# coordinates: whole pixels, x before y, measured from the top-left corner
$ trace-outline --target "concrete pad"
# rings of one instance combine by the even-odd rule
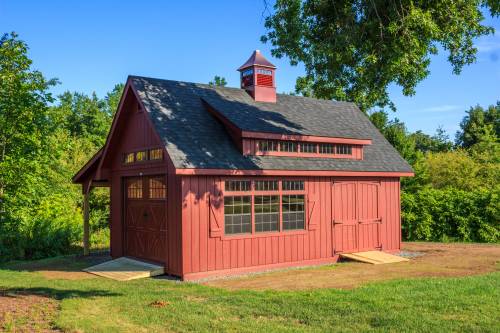
[[[367,252],[346,253],[340,254],[340,257],[348,258],[354,260],[367,263],[374,264],[381,264],[401,262],[409,261],[409,259],[387,253],[380,251],[365,251]]]
[[[164,274],[164,267],[162,266],[149,263],[125,257],[122,257],[83,269],[83,271],[100,276],[120,281],[124,281],[155,276]]]

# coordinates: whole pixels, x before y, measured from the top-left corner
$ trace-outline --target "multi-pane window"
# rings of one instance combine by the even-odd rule
[[[294,181],[296,180],[290,181],[286,180],[282,182],[282,187],[283,191],[299,191],[304,190],[304,181]]]
[[[334,148],[336,147],[332,144],[320,144],[319,147],[319,153],[322,154],[334,154],[335,152]]]
[[[352,154],[352,146],[350,145],[345,145],[341,144],[336,146],[336,152],[337,154],[350,155]]]
[[[260,181],[255,181],[255,190],[258,191],[277,191],[278,189],[278,181],[276,180],[264,180]]]
[[[251,187],[251,181],[245,180],[227,180],[229,181],[225,181],[225,190],[228,191],[237,191],[235,192],[244,191],[250,191]]]
[[[279,229],[279,195],[256,195],[254,198],[254,204],[255,232],[278,231]]]
[[[251,196],[229,196],[224,198],[224,212],[225,234],[232,234],[251,233]]]
[[[135,158],[136,162],[140,162],[148,160],[147,159],[147,151],[139,151],[135,153]]]
[[[152,161],[156,161],[163,160],[163,149],[161,148],[153,148],[153,149],[137,151],[124,154],[123,163],[126,164],[131,164],[135,162],[144,162],[149,160]]]
[[[162,160],[163,158],[163,150],[161,149],[153,149],[149,150],[149,159],[152,160]]]
[[[166,197],[166,185],[163,177],[156,177],[154,178],[150,178],[149,181],[149,198],[152,199],[165,199]]]
[[[290,141],[281,141],[280,144],[280,151],[283,152],[298,152],[298,146],[296,142]]]
[[[305,204],[304,195],[282,195],[282,204],[283,226],[283,230],[296,230],[305,228]]]
[[[132,199],[139,199],[143,198],[143,186],[142,179],[136,179],[134,180],[129,180],[127,183],[127,198]]]
[[[129,154],[125,154],[124,159],[124,163],[127,164],[133,163],[135,160],[135,154],[133,153],[127,153]]]
[[[305,228],[305,205],[304,180],[281,180],[281,187],[279,180],[225,180],[224,210],[225,234],[229,235],[238,234],[266,232],[272,232],[300,230]],[[248,192],[243,195],[237,192]],[[281,188],[283,193],[279,192]]]
[[[314,143],[303,142],[300,144],[301,152],[306,153],[316,153],[316,149],[317,145]]]
[[[277,141],[267,140],[262,140],[258,142],[259,146],[259,150],[263,152],[276,151],[278,151],[278,143]]]

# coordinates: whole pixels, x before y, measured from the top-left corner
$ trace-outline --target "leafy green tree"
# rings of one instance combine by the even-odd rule
[[[415,142],[415,148],[419,151],[424,153],[431,152],[443,152],[450,151],[453,147],[453,143],[449,139],[449,137],[446,133],[442,127],[439,127],[434,135],[430,135],[426,134],[419,130],[414,133],[410,134]]]
[[[469,148],[476,144],[481,143],[485,144],[492,143],[498,143],[500,136],[500,101],[495,105],[491,105],[485,111],[481,106],[471,107],[466,113],[466,115],[460,123],[460,129],[456,135],[456,144],[464,148]]]
[[[225,78],[224,77],[216,76],[215,76],[213,80],[209,82],[209,85],[214,86],[219,86],[223,87],[227,85],[227,82]]]
[[[16,215],[18,215],[17,202],[26,206],[30,206],[30,197],[25,195],[41,168],[37,161],[38,157],[47,151],[47,139],[50,133],[50,125],[47,121],[48,109],[47,104],[53,102],[53,98],[49,92],[49,88],[57,83],[55,79],[47,80],[42,73],[31,68],[32,62],[27,56],[28,48],[25,42],[19,40],[16,33],[2,35],[0,39],[0,256],[16,254],[22,250],[17,233],[20,228]]]
[[[385,137],[411,165],[416,160],[416,152],[415,141],[409,134],[404,123],[396,118],[390,121],[387,112],[379,111],[371,114],[369,117],[372,122],[380,131]]]
[[[365,111],[375,106],[395,108],[386,90],[391,83],[401,86],[404,95],[413,95],[417,84],[429,75],[431,56],[438,53],[440,47],[446,51],[454,73],[458,75],[463,67],[475,61],[477,50],[473,44],[475,38],[493,33],[493,28],[484,24],[483,7],[488,8],[491,15],[500,15],[498,0],[451,0],[417,1],[353,0],[332,1],[328,0],[276,0],[272,14],[266,18],[265,25],[269,32],[261,38],[263,42],[270,42],[273,47],[272,54],[279,58],[287,55],[292,65],[304,63],[306,75],[297,79],[296,91],[305,95],[328,99],[354,101]]]
[[[111,116],[114,116],[118,108],[121,97],[123,93],[124,88],[124,84],[120,83],[115,85],[111,92],[108,92],[105,97],[105,113],[106,113]]]

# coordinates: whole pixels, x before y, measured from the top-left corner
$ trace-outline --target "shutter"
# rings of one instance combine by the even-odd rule
[[[210,194],[209,201],[209,236],[213,238],[222,236],[222,231],[223,223],[222,225],[223,217],[223,212],[222,201],[215,198],[213,194]]]

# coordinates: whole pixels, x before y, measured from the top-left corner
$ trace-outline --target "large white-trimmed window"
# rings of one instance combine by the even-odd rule
[[[282,232],[286,232],[296,230],[305,230],[306,223],[305,216],[305,193],[303,180],[226,180],[224,186],[224,209],[225,235],[252,234]]]
[[[288,195],[282,195],[282,208],[283,230],[296,230],[305,228],[305,196],[302,194],[292,194]]]
[[[252,221],[251,208],[251,196],[228,196],[224,198],[224,213],[225,233],[230,235],[235,234],[252,233],[252,226],[251,219]]]
[[[279,195],[254,195],[254,210],[255,228],[255,232],[263,232],[278,231],[280,222]]]

